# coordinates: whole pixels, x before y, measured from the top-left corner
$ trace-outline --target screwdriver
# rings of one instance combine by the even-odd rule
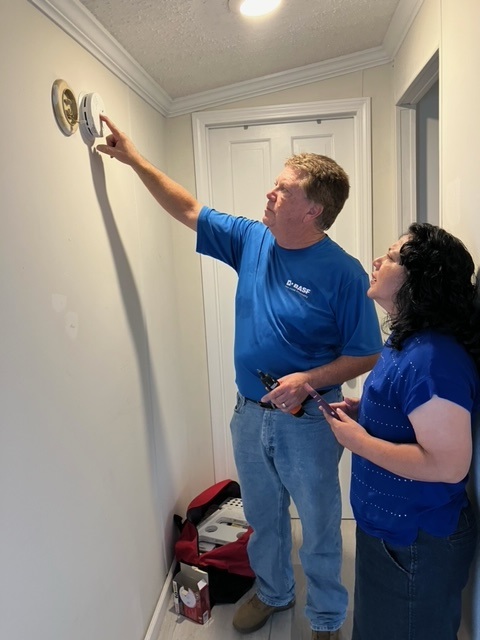
[[[257,368],[257,372],[262,383],[267,391],[271,391],[279,386],[280,382],[275,378],[273,376],[258,369]],[[293,416],[297,417],[301,417],[304,413],[302,406],[298,406],[289,411]]]

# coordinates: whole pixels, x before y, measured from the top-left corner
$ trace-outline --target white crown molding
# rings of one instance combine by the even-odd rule
[[[28,0],[103,64],[150,105],[164,116],[172,117],[211,107],[291,88],[391,62],[424,0],[400,0],[382,46],[377,47],[355,54],[344,56],[318,63],[195,94],[181,98],[173,99],[165,92],[105,29],[85,7],[76,0]]]
[[[396,10],[391,21],[383,42],[383,46],[387,55],[393,60],[396,55],[424,1],[425,0],[400,0]]]
[[[123,48],[105,29],[85,7],[76,0],[28,0],[90,53],[95,57],[150,105],[165,116],[169,114],[172,101],[168,95]]]
[[[208,91],[180,98],[173,99],[169,116],[174,116],[192,112],[196,110],[220,105],[315,82],[321,80],[388,63],[392,60],[386,55],[382,47],[376,47],[359,53],[343,56],[322,62],[300,67],[287,71],[273,74]]]

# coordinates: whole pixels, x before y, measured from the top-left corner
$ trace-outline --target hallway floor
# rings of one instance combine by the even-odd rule
[[[311,632],[308,622],[303,613],[306,595],[304,578],[298,555],[298,550],[301,543],[301,528],[299,519],[293,519],[292,530],[294,543],[293,560],[297,586],[296,605],[293,609],[275,614],[262,629],[247,636],[235,631],[231,622],[235,609],[254,594],[255,586],[234,605],[217,605],[213,607],[211,620],[204,626],[175,615],[172,595],[170,607],[161,628],[158,640],[240,640],[245,637],[251,640],[311,640]],[[344,557],[342,573],[343,583],[348,590],[350,597],[348,615],[341,632],[341,640],[350,640],[352,628],[353,612],[354,562],[355,544],[355,520],[342,520],[343,552]],[[458,635],[458,640],[474,640],[463,624]]]
[[[301,528],[299,519],[293,519],[292,528],[294,545],[293,560],[297,586],[296,599],[296,605],[293,609],[275,614],[262,629],[247,636],[240,634],[234,630],[231,622],[235,609],[251,597],[255,591],[255,587],[234,605],[217,605],[213,607],[211,620],[205,625],[199,625],[187,619],[178,618],[174,610],[172,596],[171,604],[160,631],[159,640],[198,640],[202,639],[217,640],[239,640],[244,637],[253,640],[310,640],[311,632],[308,622],[303,613],[306,597],[305,582],[298,555],[298,549],[301,543]],[[354,550],[355,543],[354,538],[355,524],[353,520],[343,520],[342,526],[344,557],[342,576],[344,584],[353,600]],[[342,630],[341,640],[347,640],[351,637],[352,613],[349,609],[347,619]]]

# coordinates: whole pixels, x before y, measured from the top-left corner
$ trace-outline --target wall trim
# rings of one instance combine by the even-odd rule
[[[169,96],[106,30],[96,18],[77,0],[28,0],[96,58],[158,112],[167,117],[172,117],[211,107],[312,83],[333,77],[389,63],[400,46],[411,24],[424,0],[401,0],[398,6],[386,35],[383,45],[355,54],[344,56],[283,72],[274,74],[212,90],[174,99]]]
[[[397,226],[399,235],[405,231],[417,218],[417,175],[416,106],[439,78],[439,53],[438,48],[426,64],[406,90],[396,105],[397,183]],[[442,224],[442,210],[439,214],[439,224]]]
[[[343,56],[322,62],[309,65],[247,81],[173,100],[170,115],[180,115],[204,108],[211,107],[291,88],[386,64],[392,61],[381,46],[355,54]]]
[[[396,112],[397,165],[397,206],[396,211],[398,236],[404,233],[417,218],[416,203],[416,112],[415,108],[397,107]]]
[[[439,78],[439,50],[437,49],[398,101],[396,106],[405,107],[415,107],[418,103],[426,94]]]
[[[425,0],[400,0],[383,41],[383,48],[393,61],[419,11],[424,1]]]
[[[145,635],[144,640],[160,640],[160,630],[169,607],[172,594],[172,583],[177,562],[174,558],[168,573],[158,600],[148,628]]]

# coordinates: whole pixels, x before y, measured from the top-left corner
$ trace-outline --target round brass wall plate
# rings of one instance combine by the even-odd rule
[[[55,116],[57,123],[64,134],[69,136],[76,132],[78,128],[78,108],[76,99],[72,90],[66,82],[62,79],[58,79],[53,83],[52,90],[52,103]]]

